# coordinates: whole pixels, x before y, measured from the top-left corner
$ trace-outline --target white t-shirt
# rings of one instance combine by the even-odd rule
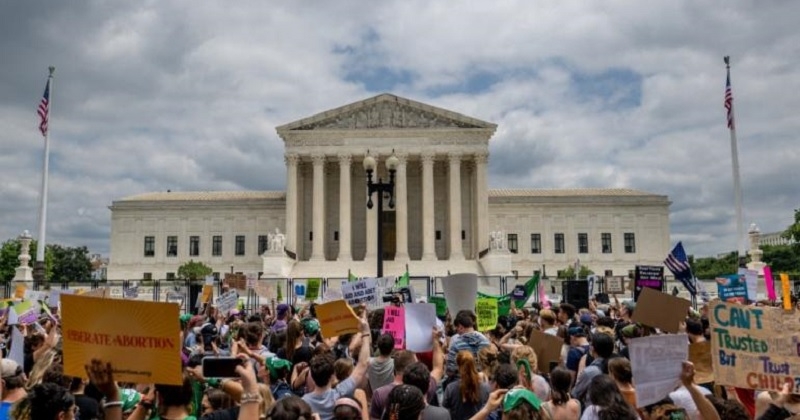
[[[681,387],[670,393],[669,396],[677,407],[685,409],[691,420],[703,420],[688,390],[683,385]],[[711,392],[704,387],[695,386],[703,396],[711,394]]]

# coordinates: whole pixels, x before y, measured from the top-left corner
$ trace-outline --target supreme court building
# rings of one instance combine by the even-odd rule
[[[384,275],[400,275],[408,267],[412,275],[443,275],[449,272],[473,272],[482,275],[528,275],[543,268],[550,277],[578,261],[600,275],[625,275],[637,264],[660,265],[669,251],[669,202],[666,196],[628,189],[488,189],[489,142],[497,125],[387,93],[277,127],[277,131],[285,146],[286,191],[155,192],[122,198],[113,202],[109,279],[174,278],[179,266],[191,259],[211,266],[215,272],[261,273],[265,277],[346,277],[349,270],[357,276],[375,276],[378,247],[378,206],[368,209],[364,158],[368,154],[378,162],[375,178],[389,180],[386,162],[390,156],[396,157],[394,208],[389,208],[385,199],[381,220]]]

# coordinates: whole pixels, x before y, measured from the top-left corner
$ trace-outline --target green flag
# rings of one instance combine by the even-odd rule
[[[447,304],[445,298],[441,296],[430,296],[428,299],[428,303],[435,304],[437,317],[442,317],[446,316],[447,310]]]
[[[498,316],[509,315],[512,303],[512,299],[508,296],[504,296],[496,299],[497,301]]]
[[[353,282],[358,280],[358,278],[354,275],[352,273],[349,269],[348,271],[348,282]]]
[[[278,283],[277,286],[277,301],[282,303],[283,299],[282,287],[280,283]]]
[[[409,285],[409,274],[407,270],[403,275],[398,278],[396,283],[397,287],[408,287]]]
[[[321,278],[312,278],[307,280],[306,300],[313,301],[319,297],[319,293],[321,284]]]

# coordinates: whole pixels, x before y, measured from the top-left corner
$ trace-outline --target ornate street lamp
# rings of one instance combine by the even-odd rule
[[[384,193],[388,194],[389,199],[388,208],[394,208],[394,194],[395,174],[399,162],[392,149],[392,155],[386,160],[385,164],[389,174],[389,178],[388,182],[383,182],[382,178],[377,178],[377,182],[373,182],[373,174],[376,170],[377,166],[376,160],[370,155],[368,150],[363,162],[364,168],[366,172],[367,182],[367,196],[368,194],[367,208],[372,210],[373,206],[372,194],[377,192],[377,277],[383,277],[383,203]]]

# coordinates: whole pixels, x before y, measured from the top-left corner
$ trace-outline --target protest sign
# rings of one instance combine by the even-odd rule
[[[483,332],[493,329],[497,326],[498,310],[498,306],[497,299],[493,298],[486,298],[482,297],[477,299],[475,310],[477,317],[477,330]]]
[[[345,300],[337,300],[317,305],[315,308],[323,337],[329,338],[349,333],[359,333],[360,321],[355,314],[352,309]]]
[[[230,311],[236,308],[238,304],[238,292],[234,289],[224,293],[218,297],[215,303],[217,307],[217,310],[223,314],[228,315]]]
[[[437,317],[445,317],[447,313],[447,302],[445,298],[441,296],[430,296],[427,301],[435,306],[435,312]]]
[[[306,300],[313,301],[319,298],[319,294],[321,286],[321,278],[312,278],[307,280],[307,288],[305,296]]]
[[[688,337],[684,334],[671,334],[669,335],[659,335],[636,338],[629,340],[629,349],[633,378],[636,385],[637,399],[637,407],[643,407],[658,402],[671,393],[680,382],[680,376],[682,369],[682,362],[688,359]]]
[[[24,366],[25,359],[24,342],[24,337],[22,333],[18,327],[12,327],[11,336],[11,347],[7,356],[7,358],[16,362],[20,366]]]
[[[373,278],[366,278],[353,282],[348,282],[342,285],[342,293],[345,301],[351,306],[357,306],[361,304],[374,305],[378,303],[377,288],[377,279]]]
[[[257,273],[248,273],[246,277],[246,286],[247,290],[252,290],[254,289],[257,282],[258,277]]]
[[[688,360],[693,363],[695,370],[695,376],[694,380],[696,384],[705,384],[714,382],[714,376],[713,363],[711,351],[711,341],[701,341],[703,342],[690,343],[688,351]]]
[[[224,279],[224,283],[228,285],[231,289],[238,290],[247,290],[247,277],[243,274],[225,273]]]
[[[745,303],[748,299],[748,291],[746,283],[741,275],[737,274],[715,278],[718,288],[718,296],[720,300],[728,302]]]
[[[405,325],[404,327],[406,335],[405,340],[406,349],[413,352],[428,352],[432,350],[432,336],[433,328],[437,325],[436,312],[435,306],[429,303],[411,303],[405,305]]]
[[[545,373],[550,373],[551,362],[557,362],[560,360],[561,352],[564,340],[555,336],[537,330],[533,330],[528,342],[533,349],[537,356],[538,371]]]
[[[475,307],[476,297],[478,293],[478,280],[476,274],[468,273],[461,273],[443,277],[441,280],[447,305],[454,317],[459,311],[464,310],[474,311]]]
[[[211,300],[213,296],[213,285],[204,285],[202,291],[202,293],[200,301],[203,303],[209,303]]]
[[[746,285],[748,298],[753,301],[758,300],[757,296],[758,282],[758,271],[744,268],[740,268],[738,272],[740,276],[740,278],[744,278]]]
[[[216,278],[212,275],[209,275],[204,278],[204,285],[206,285],[213,286],[215,279]]]
[[[636,265],[635,270],[633,297],[634,301],[638,301],[640,294],[644,288],[651,288],[659,291],[663,290],[664,280],[664,266],[652,266]]]
[[[403,349],[405,344],[405,311],[403,306],[390,305],[385,308],[384,314],[383,333],[389,333],[394,339],[395,345],[395,349]]]
[[[167,302],[176,303],[178,304],[179,308],[183,309],[185,298],[185,297],[182,293],[176,292],[168,292],[166,296],[166,300]]]
[[[110,363],[114,369],[114,380],[146,384],[154,383],[172,385],[179,385],[183,382],[181,360],[178,356],[181,350],[180,329],[178,321],[179,311],[176,305],[168,303],[88,298],[83,296],[63,295],[61,299],[64,366],[64,374],[76,377],[86,377],[84,365],[88,365],[94,357]]]
[[[68,289],[59,289],[50,289],[47,303],[49,307],[55,308],[60,306],[60,296],[66,294],[73,294],[75,291]]]
[[[17,299],[22,299],[25,297],[25,293],[27,289],[25,285],[23,284],[17,284],[15,287],[14,298]]]
[[[790,392],[800,394],[800,345],[800,320],[795,312],[788,313],[779,308],[767,307],[755,307],[719,301],[712,301],[709,306],[709,317],[712,341],[712,353],[716,383],[743,388],[779,391],[784,383],[789,382],[792,386]]]
[[[774,284],[774,280],[772,274],[771,267],[765,266],[763,269],[766,290],[768,299],[771,301],[777,300]]]
[[[788,273],[780,273],[781,284],[782,288],[782,294],[783,308],[788,311],[792,310],[791,293],[791,286],[789,280]]]
[[[129,287],[124,289],[123,292],[123,298],[130,299],[137,299],[139,295],[139,286],[137,285],[138,286]]]
[[[35,301],[29,300],[15,303],[9,310],[14,313],[17,319],[17,324],[28,324],[35,323],[38,319],[42,307]]]
[[[44,291],[35,291],[27,289],[24,294],[24,299],[33,301],[38,302],[46,302],[48,298],[48,292]]]
[[[639,323],[671,333],[678,333],[681,322],[685,321],[691,303],[690,301],[648,288],[645,288],[640,295],[632,318],[632,322]]]
[[[609,277],[606,277],[605,284],[605,289],[607,294],[613,294],[624,293],[624,285],[623,278],[618,276],[613,276]]]

